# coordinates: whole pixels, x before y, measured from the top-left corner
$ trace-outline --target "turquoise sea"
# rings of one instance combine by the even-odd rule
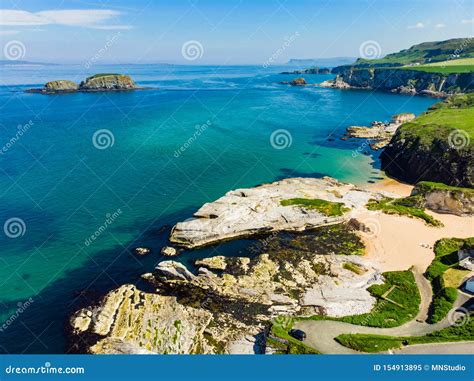
[[[327,175],[358,184],[366,184],[381,177],[377,156],[367,153],[362,141],[339,140],[348,125],[365,125],[374,120],[388,120],[394,114],[402,112],[421,113],[434,103],[435,99],[361,91],[344,91],[314,87],[292,88],[278,83],[295,77],[277,74],[286,67],[233,66],[97,65],[87,70],[82,65],[1,66],[0,81],[0,224],[0,353],[64,353],[67,349],[66,323],[71,313],[111,289],[126,282],[139,282],[140,275],[151,270],[162,258],[158,250],[167,243],[170,226],[189,217],[202,204],[215,199],[232,189],[252,186],[286,177]],[[118,72],[128,74],[148,90],[131,92],[46,95],[24,93],[25,88],[38,87],[48,80],[61,79],[83,80],[87,75],[100,72]],[[236,255],[245,250],[245,240],[180,255],[179,260],[189,264],[193,258],[215,254]],[[137,246],[150,246],[155,252],[139,259],[130,250]],[[329,79],[332,75],[309,75],[305,78],[313,84]]]

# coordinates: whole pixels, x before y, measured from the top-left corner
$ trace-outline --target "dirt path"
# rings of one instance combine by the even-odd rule
[[[305,343],[323,353],[334,354],[360,354],[361,352],[355,351],[339,344],[333,339],[342,334],[352,334],[357,333],[396,336],[421,336],[447,327],[452,324],[450,314],[440,322],[435,324],[429,324],[424,321],[427,315],[432,296],[430,283],[419,272],[414,270],[415,278],[419,289],[421,297],[420,309],[417,318],[401,326],[392,328],[378,328],[355,325],[347,323],[327,320],[317,321],[310,320],[300,321],[295,324],[295,328],[301,329],[306,332],[307,336]],[[467,300],[462,294],[458,298],[452,311],[456,309]],[[431,344],[430,350],[435,348],[437,344]]]

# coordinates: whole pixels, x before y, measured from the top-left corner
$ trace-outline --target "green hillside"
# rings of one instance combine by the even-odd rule
[[[355,62],[354,66],[358,65],[365,66],[400,66],[419,63],[422,64],[444,61],[452,59],[474,57],[474,40],[471,38],[460,38],[458,39],[452,39],[444,41],[432,42],[427,42],[421,43],[395,53],[388,54],[384,58],[371,60],[360,58]]]

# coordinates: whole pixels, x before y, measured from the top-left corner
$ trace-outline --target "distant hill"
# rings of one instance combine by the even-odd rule
[[[372,67],[383,66],[400,66],[407,65],[424,64],[454,59],[474,57],[474,39],[470,38],[460,38],[443,41],[429,42],[421,43],[395,53],[391,53],[380,59],[367,59],[359,58],[352,66]]]
[[[356,57],[332,57],[334,58],[306,59],[290,59],[287,63],[287,65],[302,67],[334,67],[338,66],[351,64],[356,61]]]

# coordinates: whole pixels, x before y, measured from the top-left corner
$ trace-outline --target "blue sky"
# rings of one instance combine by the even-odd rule
[[[340,56],[360,56],[360,46],[367,41],[375,41],[381,55],[400,50],[420,42],[474,36],[474,0],[431,0],[413,1],[367,0],[318,1],[278,0],[202,0],[155,0],[116,1],[94,0],[86,1],[34,0],[2,0],[0,18],[0,42],[3,47],[11,41],[19,41],[24,47],[23,60],[55,62],[83,62],[93,58],[102,63],[138,63],[159,62],[201,64],[260,64],[265,62],[282,63],[291,58],[322,58]],[[196,59],[188,59],[183,52],[183,45],[189,41],[199,50]],[[3,59],[6,51],[2,47]]]

